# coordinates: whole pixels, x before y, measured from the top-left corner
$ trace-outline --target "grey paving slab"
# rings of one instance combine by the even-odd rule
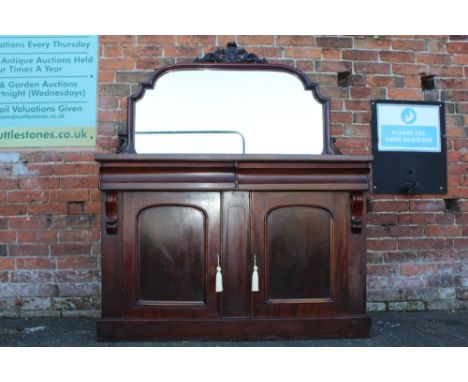
[[[420,346],[431,347],[464,347],[468,346],[468,311],[457,311],[455,312],[425,312],[403,313],[391,312],[370,314],[373,320],[372,337],[364,339],[318,339],[296,340],[256,341],[173,341],[103,342],[97,340],[95,331],[96,319],[84,318],[33,318],[25,319],[4,318],[0,319],[0,347],[96,347],[127,346],[138,347],[145,346],[168,347],[216,347],[220,346],[237,347],[337,347],[399,347],[406,346],[416,347]]]

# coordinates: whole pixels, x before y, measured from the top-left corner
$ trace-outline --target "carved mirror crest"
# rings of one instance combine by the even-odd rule
[[[221,49],[197,59],[191,64],[179,64],[167,66],[156,71],[148,82],[141,83],[137,93],[129,97],[128,112],[128,138],[124,140],[120,151],[126,153],[189,154],[336,154],[330,139],[329,124],[329,101],[321,96],[317,84],[310,82],[305,74],[290,66],[269,63],[253,54],[237,47],[236,43],[229,43],[226,49]]]

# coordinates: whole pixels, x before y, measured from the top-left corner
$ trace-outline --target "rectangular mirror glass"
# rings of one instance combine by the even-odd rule
[[[312,92],[305,89],[301,80],[293,74],[279,71],[257,70],[244,70],[205,68],[197,69],[170,70],[156,80],[154,89],[146,89],[144,96],[135,103],[135,149],[137,153],[174,153],[253,154],[321,154],[323,150],[323,105],[315,99]]]

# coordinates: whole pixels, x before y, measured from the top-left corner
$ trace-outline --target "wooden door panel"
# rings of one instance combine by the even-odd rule
[[[205,264],[204,260],[205,254],[205,218],[203,212],[197,208],[186,206],[159,206],[146,209],[139,214],[138,229],[139,299],[156,302],[173,301],[198,302],[203,304],[205,285]]]
[[[345,252],[346,234],[346,193],[300,192],[254,192],[252,196],[252,223],[252,255],[256,255],[259,274],[260,291],[252,293],[252,315],[257,316],[303,317],[308,315],[340,313],[344,311],[346,276],[346,256]]]
[[[162,192],[132,192],[125,195],[124,235],[127,239],[124,243],[125,293],[126,307],[124,315],[129,317],[154,318],[219,317],[218,295],[215,291],[215,281],[217,256],[220,252],[220,194],[213,192],[208,193],[198,192],[168,193]]]
[[[330,255],[333,244],[333,221],[329,211],[314,206],[302,205],[279,207],[273,210],[266,216],[265,227],[265,269],[266,267],[268,300],[301,299],[330,298]]]

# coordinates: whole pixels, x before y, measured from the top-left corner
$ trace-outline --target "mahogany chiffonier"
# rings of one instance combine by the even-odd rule
[[[177,64],[158,69],[149,81],[141,84],[137,93],[129,98],[128,130],[118,154],[99,154],[96,159],[100,164],[100,188],[103,194],[102,248],[102,316],[97,325],[97,336],[102,339],[246,339],[332,337],[364,337],[370,334],[371,320],[366,314],[365,213],[365,194],[369,186],[369,168],[372,157],[339,155],[334,147],[329,125],[329,102],[320,95],[318,87],[297,69],[285,65],[269,64],[231,43],[225,48],[209,54],[190,64]]]

